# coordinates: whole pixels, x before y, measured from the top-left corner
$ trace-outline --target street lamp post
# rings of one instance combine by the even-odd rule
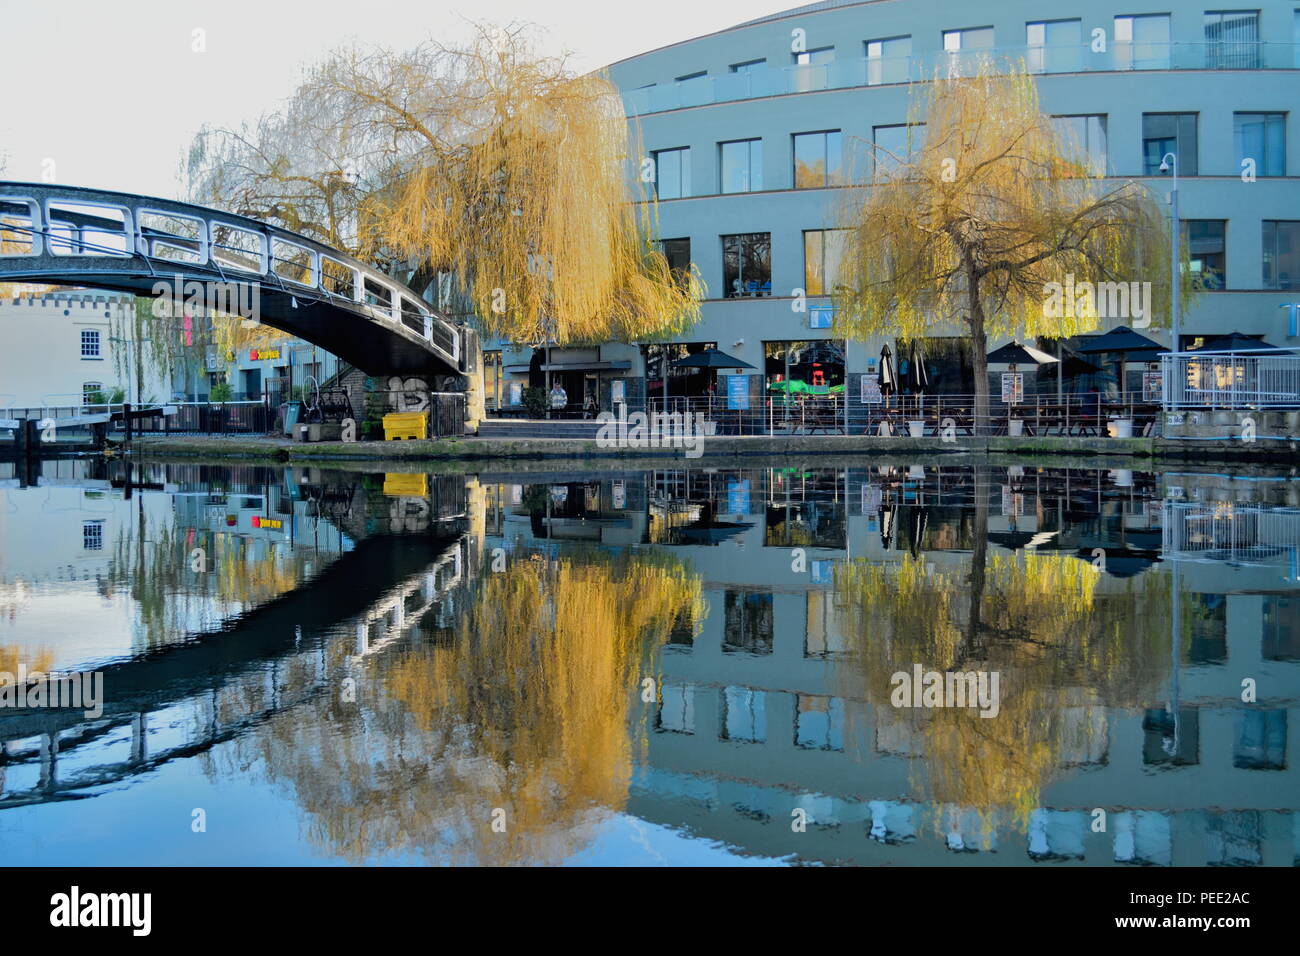
[[[1162,173],[1172,171],[1172,186],[1170,197],[1172,227],[1171,232],[1171,351],[1176,354],[1180,351],[1180,258],[1179,254],[1180,238],[1180,225],[1178,205],[1178,159],[1174,152],[1164,154],[1159,168]]]

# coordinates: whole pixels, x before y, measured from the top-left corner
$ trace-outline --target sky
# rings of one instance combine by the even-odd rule
[[[0,179],[50,182],[182,199],[179,173],[185,151],[200,125],[234,126],[272,110],[293,91],[304,68],[334,47],[350,41],[405,49],[427,38],[450,42],[469,35],[471,20],[537,23],[544,53],[572,53],[571,65],[581,71],[596,69],[623,58],[799,5],[799,0],[662,0],[648,5],[627,0],[317,0],[309,3],[296,0],[0,0],[3,69],[0,75]]]

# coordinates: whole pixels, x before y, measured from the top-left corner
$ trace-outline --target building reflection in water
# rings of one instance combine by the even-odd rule
[[[109,707],[99,725],[27,714],[0,717],[4,746],[2,809],[85,795],[110,781],[149,787],[147,772],[173,760],[201,760],[215,781],[246,774],[293,795],[309,845],[352,862],[411,855],[446,862],[561,862],[600,842],[610,817],[628,816],[757,857],[870,864],[1014,864],[1058,860],[1097,865],[1292,865],[1300,832],[1289,721],[1300,679],[1300,515],[1295,482],[1064,468],[893,465],[422,476],[301,469],[135,468],[128,474],[52,462],[44,484],[9,474],[3,537],[30,541],[57,488],[75,561],[54,546],[1,573],[10,656],[63,667],[78,651],[22,625],[50,600],[58,570],[88,561],[84,522],[98,520],[107,561],[92,572],[99,598],[128,608],[118,635],[72,664],[108,660]],[[997,716],[972,708],[894,707],[894,673],[922,670],[999,674]],[[204,577],[185,564],[195,546],[210,548],[226,571]],[[1259,699],[1242,702],[1242,678],[1254,680]]]

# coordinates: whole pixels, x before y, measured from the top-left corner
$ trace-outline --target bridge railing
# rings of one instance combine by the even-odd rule
[[[462,365],[461,336],[458,327],[426,306],[414,292],[373,267],[305,237],[251,219],[187,204],[111,192],[25,183],[0,183],[0,257],[138,256],[149,261],[151,269],[164,264],[177,274],[186,266],[210,268],[228,282],[250,275],[287,293],[308,297],[317,293],[334,304],[345,303],[376,320],[398,327],[420,338],[454,368]]]

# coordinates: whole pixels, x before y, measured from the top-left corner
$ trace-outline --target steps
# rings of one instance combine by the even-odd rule
[[[595,440],[602,422],[592,420],[535,420],[513,419],[487,419],[480,422],[478,436],[486,438],[531,438],[582,439]]]

